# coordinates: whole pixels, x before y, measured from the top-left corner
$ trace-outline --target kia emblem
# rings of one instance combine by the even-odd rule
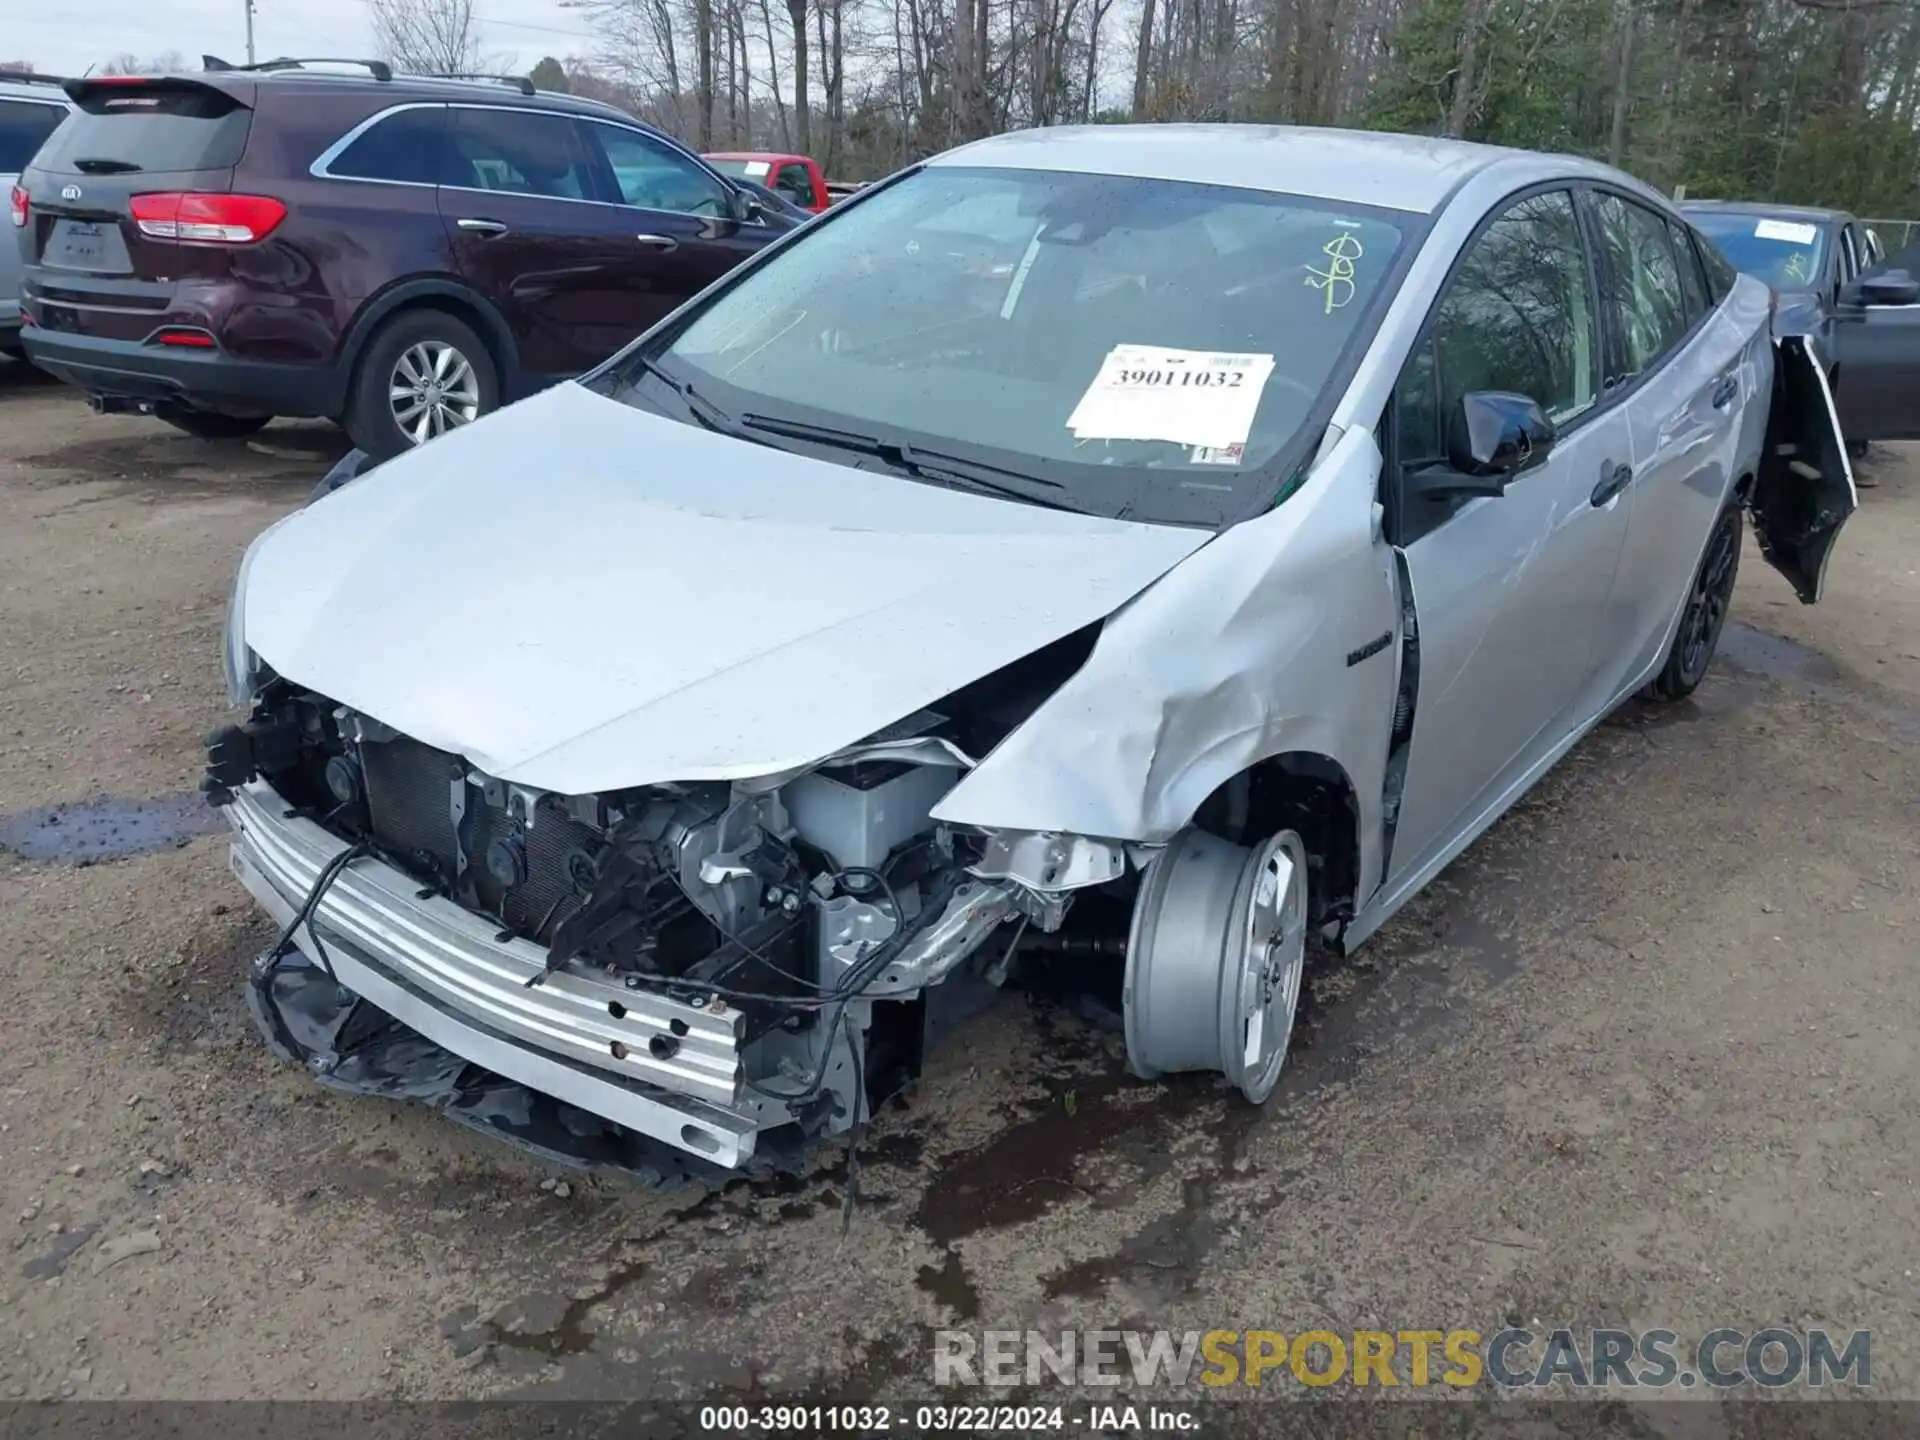
[[[78,201],[83,194],[80,186],[69,184],[62,188],[61,196],[65,201]]]

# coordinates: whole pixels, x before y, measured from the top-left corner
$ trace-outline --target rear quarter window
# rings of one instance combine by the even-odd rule
[[[196,82],[159,81],[125,85],[95,84],[78,93],[78,112],[61,128],[38,158],[38,167],[52,172],[85,174],[182,172],[229,169],[241,161],[250,128],[252,111],[224,92]]]
[[[47,139],[66,117],[65,106],[0,97],[0,174],[17,174],[26,168]]]

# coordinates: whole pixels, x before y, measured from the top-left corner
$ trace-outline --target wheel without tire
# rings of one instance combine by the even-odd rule
[[[1667,661],[1649,689],[1656,699],[1677,700],[1691,694],[1705,676],[1713,658],[1732,602],[1744,529],[1739,506],[1729,504],[1716,521],[1689,593]]]
[[[1132,919],[1123,996],[1124,1021],[1130,1069],[1146,1079],[1177,1071],[1220,1070],[1256,1105],[1268,1099],[1279,1080],[1292,1031],[1303,978],[1308,920],[1308,868],[1303,844],[1296,832],[1284,831],[1251,851],[1201,831],[1188,830],[1175,837],[1144,875]]]
[[[385,460],[489,413],[498,406],[498,379],[490,356],[475,331],[459,320],[436,309],[406,311],[388,322],[366,346],[355,375],[345,425],[356,446],[377,460]]]
[[[242,439],[256,434],[270,422],[271,416],[238,416],[177,406],[155,406],[153,413],[156,418],[189,435],[205,440]]]

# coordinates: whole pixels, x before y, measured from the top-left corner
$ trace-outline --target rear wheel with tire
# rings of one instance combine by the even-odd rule
[[[377,460],[385,460],[489,413],[499,404],[498,375],[489,353],[471,327],[441,310],[419,309],[402,313],[387,322],[370,340],[360,359],[351,390],[345,425],[355,445]]]
[[[156,405],[153,411],[154,416],[172,427],[197,438],[207,440],[243,439],[254,435],[270,423],[271,416],[238,416],[171,405]]]
[[[1664,666],[1648,688],[1652,698],[1673,701],[1690,695],[1704,678],[1710,666],[1732,602],[1743,535],[1742,512],[1736,503],[1723,510],[1715,523],[1689,592],[1679,627]]]

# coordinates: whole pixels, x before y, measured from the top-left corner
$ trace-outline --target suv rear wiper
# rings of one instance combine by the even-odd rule
[[[1073,508],[1033,493],[1035,487],[1055,491],[1065,488],[1060,482],[868,435],[809,423],[755,415],[744,415],[739,424],[753,430],[818,445],[872,456],[914,477],[947,484],[952,487],[1056,509]]]
[[[115,174],[140,172],[143,167],[136,163],[124,160],[101,158],[81,158],[72,162],[80,172],[90,174]]]

